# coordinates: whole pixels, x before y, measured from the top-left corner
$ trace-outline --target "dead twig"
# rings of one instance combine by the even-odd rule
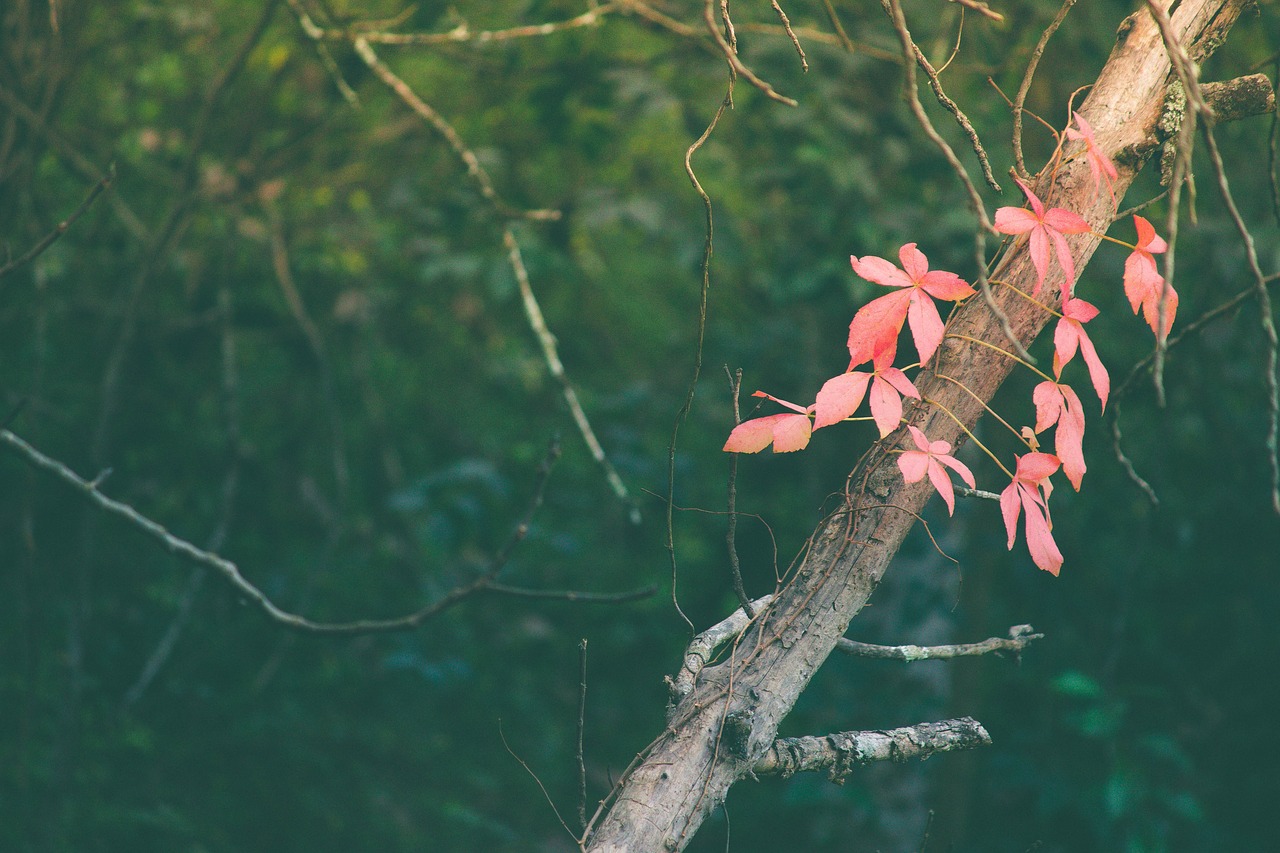
[[[864,643],[842,638],[837,641],[836,649],[851,656],[908,661],[947,659],[969,656],[978,656],[1001,651],[1019,653],[1031,642],[1044,637],[1027,624],[1010,627],[1008,638],[993,637],[977,643],[928,646],[907,645],[891,646]]]
[[[76,209],[65,219],[58,223],[52,231],[17,258],[11,260],[0,267],[0,279],[24,265],[32,261],[45,251],[55,242],[90,208],[101,193],[112,185],[116,175],[115,165],[108,166],[107,174],[102,177]]]
[[[1023,180],[1029,181],[1032,177],[1028,174],[1025,164],[1022,146],[1022,122],[1025,102],[1031,86],[1037,67],[1049,40],[1059,27],[1077,0],[1064,0],[1056,16],[1043,32],[1034,49],[1013,103],[1013,128],[1012,143],[1016,171]]]

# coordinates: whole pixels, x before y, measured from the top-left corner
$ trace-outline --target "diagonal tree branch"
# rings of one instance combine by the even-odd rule
[[[789,583],[742,633],[724,662],[702,669],[696,687],[679,703],[666,728],[637,757],[593,819],[583,847],[589,851],[682,850],[707,815],[723,801],[732,785],[748,773],[775,742],[778,726],[876,587],[934,489],[925,481],[906,485],[891,451],[904,446],[905,430],[900,428],[871,449],[849,476],[844,505],[821,523],[810,538],[804,558]],[[1005,333],[981,300],[970,300],[951,316],[951,336],[941,346],[935,367],[922,370],[915,383],[922,397],[941,405],[915,404],[905,417],[935,440],[960,443],[1014,366],[1001,351]],[[1099,150],[1114,159],[1123,150],[1155,150],[1157,122],[1172,70],[1157,27],[1149,16],[1138,16],[1124,33],[1079,110],[1093,126]],[[1172,19],[1178,38],[1195,61],[1201,60],[1224,40],[1247,0],[1182,0]],[[1115,212],[1107,195],[1095,192],[1087,164],[1081,158],[1040,179],[1032,190],[1052,204],[1073,209],[1096,229],[1105,230]],[[1030,343],[1053,316],[1002,287],[994,294],[1020,343]],[[992,277],[1030,293],[1038,279],[1024,240],[1018,240],[1003,256]],[[1067,238],[1077,270],[1084,270],[1100,240],[1091,233]],[[1116,194],[1126,191],[1143,159],[1121,158]],[[1050,304],[1060,297],[1061,276],[1050,276],[1040,296]],[[736,752],[722,747],[730,719],[740,721],[736,739],[742,745]],[[969,388],[964,392],[939,376],[960,377]]]

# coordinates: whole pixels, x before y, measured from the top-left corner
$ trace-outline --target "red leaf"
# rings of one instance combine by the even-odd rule
[[[913,426],[907,426],[918,450],[905,450],[899,455],[897,463],[907,483],[917,482],[927,475],[948,507],[949,515],[954,513],[954,489],[944,465],[956,471],[971,488],[976,487],[976,482],[971,471],[962,463],[950,456],[950,444],[944,441],[930,442],[922,431]]]
[[[1001,494],[1000,503],[1008,537],[1008,549],[1013,549],[1019,516],[1025,511],[1026,518],[1025,527],[1029,553],[1038,567],[1057,576],[1064,560],[1052,537],[1047,502],[1050,486],[1048,479],[1059,467],[1059,459],[1048,454],[1032,452],[1019,458],[1014,478]]]
[[[1055,451],[1062,464],[1063,471],[1078,492],[1086,469],[1082,448],[1085,421],[1082,404],[1074,391],[1068,385],[1046,381],[1039,384],[1033,391],[1033,399],[1037,412],[1036,433],[1041,432],[1056,423]]]
[[[1052,208],[1046,211],[1042,203],[1027,185],[1020,180],[1015,179],[1033,209],[1029,212],[1018,208],[1006,207],[996,210],[995,231],[1011,235],[1029,233],[1029,252],[1038,277],[1033,293],[1038,293],[1042,286],[1048,270],[1050,243],[1054,247],[1059,263],[1065,274],[1064,292],[1069,295],[1074,285],[1075,276],[1074,263],[1063,234],[1085,233],[1091,230],[1089,224],[1078,215],[1062,208]]]
[[[826,382],[816,396],[814,430],[819,429],[839,422],[851,416],[861,404],[872,375],[868,373],[855,371],[836,376]]]
[[[1109,393],[1109,375],[1082,325],[1097,316],[1098,309],[1086,301],[1069,297],[1064,300],[1063,316],[1056,326],[1054,337],[1055,345],[1054,366],[1055,376],[1060,378],[1062,367],[1073,359],[1078,349],[1082,354],[1090,375],[1091,380],[1104,410]]]
[[[932,356],[943,337],[943,324],[931,297],[953,302],[973,295],[975,291],[954,273],[929,270],[926,256],[917,249],[914,242],[902,245],[899,253],[902,270],[883,258],[872,256],[850,258],[855,273],[869,281],[886,286],[902,288],[899,292],[873,300],[857,312],[850,326],[849,345],[852,368],[888,352],[892,363],[896,350],[896,342],[904,321],[909,320],[921,362]]]
[[[873,360],[882,353],[889,352],[891,361],[896,353],[897,337],[907,316],[910,291],[898,291],[878,298],[864,305],[855,315],[850,325],[848,347],[851,357],[850,368],[855,367]]]
[[[723,448],[726,452],[756,453],[773,444],[775,453],[789,452],[803,449],[808,444],[811,432],[810,421],[807,414],[796,414],[782,413],[749,420],[738,425],[730,434]]]
[[[1141,307],[1145,320],[1157,336],[1166,337],[1172,326],[1178,303],[1178,295],[1159,273],[1153,255],[1167,251],[1167,243],[1156,234],[1153,226],[1143,217],[1134,215],[1137,234],[1136,248],[1125,261],[1124,280],[1125,291],[1135,315]],[[1164,301],[1165,321],[1163,332],[1158,329],[1161,299]]]
[[[1113,162],[1098,147],[1091,126],[1078,112],[1072,112],[1078,129],[1068,128],[1065,133],[1069,140],[1085,141],[1086,147],[1086,155],[1095,184],[1095,195],[1101,185],[1105,183],[1114,206],[1116,202],[1113,184],[1118,177],[1118,172]]]

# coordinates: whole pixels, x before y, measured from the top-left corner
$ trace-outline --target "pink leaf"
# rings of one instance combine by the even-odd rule
[[[1118,172],[1113,162],[1099,149],[1090,124],[1077,111],[1073,114],[1078,130],[1070,128],[1066,130],[1067,139],[1084,141],[1086,145],[1086,154],[1095,186],[1095,195],[1103,183],[1105,183],[1114,206],[1116,202],[1113,184],[1118,177]]]
[[[816,396],[814,430],[837,423],[851,416],[861,404],[872,375],[864,372],[849,372],[828,380]]]
[[[811,423],[808,415],[782,415],[774,429],[774,453],[781,453],[797,451],[805,448],[809,442],[811,434]]]
[[[953,516],[955,503],[954,488],[948,475],[941,465],[935,459],[931,459],[928,468],[928,472],[930,480],[948,508],[948,514]]]
[[[1032,452],[1019,458],[1015,476],[1000,496],[1001,509],[1008,536],[1008,548],[1012,549],[1016,536],[1018,518],[1025,511],[1026,519],[1025,526],[1029,552],[1038,567],[1057,576],[1064,559],[1051,536],[1051,528],[1046,499],[1051,489],[1047,478],[1056,471],[1060,463],[1057,457],[1042,453]]]
[[[870,400],[870,409],[882,439],[899,426],[902,415],[902,404],[901,397],[896,388],[878,374],[871,383]]]
[[[908,318],[913,338],[922,364],[930,359],[943,340],[945,328],[933,301],[923,293],[916,291],[911,293]]]
[[[878,298],[864,305],[855,315],[850,325],[848,347],[851,357],[850,368],[855,367],[872,360],[882,353],[889,352],[891,361],[896,350],[897,337],[906,318],[910,296],[910,291],[898,291]]]
[[[1109,392],[1109,376],[1082,324],[1095,318],[1099,312],[1096,307],[1085,301],[1068,297],[1064,302],[1062,319],[1057,324],[1054,335],[1055,347],[1054,366],[1055,376],[1060,377],[1062,367],[1073,359],[1078,349],[1082,352],[1093,385],[1104,410]]]
[[[899,292],[873,300],[858,311],[850,325],[849,346],[852,368],[875,358],[887,351],[892,361],[903,322],[909,320],[913,337],[923,363],[933,354],[942,339],[944,326],[930,297],[953,301],[973,295],[973,289],[953,273],[929,270],[926,256],[912,243],[902,245],[899,255],[904,268],[899,269],[884,259],[872,256],[860,258],[851,255],[851,266],[859,276],[881,285],[903,288]]]
[[[903,451],[898,458],[898,464],[906,482],[915,483],[927,475],[947,505],[949,514],[954,514],[954,488],[946,471],[944,465],[956,471],[972,487],[976,486],[971,470],[950,456],[950,443],[943,441],[930,442],[922,431],[909,424],[908,429],[914,442],[919,449]]]
[[[1024,492],[1021,497],[1026,518],[1025,527],[1028,549],[1033,561],[1037,567],[1058,577],[1064,559],[1053,538],[1048,518],[1041,507],[1032,502],[1029,496]]]
[[[913,483],[922,479],[926,474],[929,464],[929,453],[919,451],[905,451],[898,456],[897,463],[907,483]]]
[[[998,232],[1013,235],[1029,233],[1029,250],[1033,264],[1037,272],[1037,283],[1032,293],[1038,293],[1042,286],[1048,270],[1050,242],[1054,246],[1060,266],[1064,270],[1065,280],[1063,291],[1069,294],[1074,286],[1075,275],[1074,264],[1063,234],[1085,233],[1091,230],[1089,224],[1077,214],[1062,208],[1052,208],[1046,211],[1042,203],[1027,185],[1020,180],[1015,179],[1026,196],[1033,211],[1008,207],[997,209],[994,227]]]

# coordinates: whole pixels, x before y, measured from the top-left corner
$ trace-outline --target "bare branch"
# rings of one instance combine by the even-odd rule
[[[1001,14],[990,9],[987,3],[976,0],[947,0],[970,10],[974,11],[996,22],[1003,22],[1005,17]]]
[[[1022,146],[1022,123],[1025,101],[1037,68],[1048,41],[1059,27],[1076,0],[1065,0],[1055,17],[1042,34],[1033,51],[1023,78],[1013,104],[1013,131],[1012,142],[1016,171],[1025,181],[1030,179],[1025,164]]]
[[[1008,638],[993,637],[977,643],[930,646],[904,645],[888,646],[864,643],[842,638],[837,641],[836,649],[852,656],[909,661],[945,659],[969,656],[978,656],[999,651],[1021,652],[1031,641],[1044,638],[1043,634],[1035,633],[1030,625],[1011,626]]]
[[[19,257],[0,266],[0,279],[20,267],[33,260],[45,251],[65,233],[92,205],[99,195],[114,182],[116,171],[113,163],[107,172],[90,191],[87,196],[77,208],[48,234]]]
[[[796,106],[797,102],[793,99],[780,94],[768,83],[760,78],[745,65],[738,56],[736,46],[736,37],[732,42],[722,33],[714,18],[714,0],[706,0],[704,8],[704,22],[733,72],[740,75],[769,98],[789,106]],[[731,28],[732,24],[725,15],[726,27]]]
[[[46,456],[8,430],[0,430],[0,444],[8,447],[35,467],[52,474],[106,512],[124,520],[159,543],[168,551],[214,571],[276,623],[300,632],[327,635],[349,635],[410,630],[472,595],[485,592],[532,598],[550,598],[587,603],[620,603],[651,595],[655,590],[648,589],[616,594],[604,594],[568,591],[540,591],[504,586],[493,580],[510,559],[516,547],[527,535],[532,517],[540,505],[551,470],[560,453],[559,444],[553,441],[539,469],[529,504],[503,548],[495,555],[485,573],[414,612],[398,618],[331,623],[315,621],[281,609],[258,588],[244,577],[234,562],[184,540],[130,506],[107,497],[99,491],[97,483],[85,480],[61,462]]]
[[[674,678],[666,678],[673,705],[691,692],[698,676],[720,646],[740,635],[754,618],[740,608],[726,619],[699,634],[692,639],[686,650],[681,668]],[[773,595],[766,595],[750,603],[758,611],[763,610],[773,599]]]
[[[833,782],[840,784],[854,767],[887,760],[898,762],[927,758],[935,753],[991,745],[991,736],[980,723],[968,717],[882,731],[843,732],[819,737],[782,738],[775,741],[753,768],[756,775],[776,775],[786,779],[798,772],[824,771]]]
[[[472,30],[466,22],[459,23],[454,29],[444,33],[395,33],[367,29],[357,25],[346,29],[319,29],[319,37],[328,40],[348,41],[354,38],[360,38],[370,43],[393,45],[415,45],[453,43],[472,43],[481,45],[548,35],[598,24],[602,18],[620,9],[624,4],[620,2],[608,2],[592,8],[577,16],[567,20],[496,30]]]

